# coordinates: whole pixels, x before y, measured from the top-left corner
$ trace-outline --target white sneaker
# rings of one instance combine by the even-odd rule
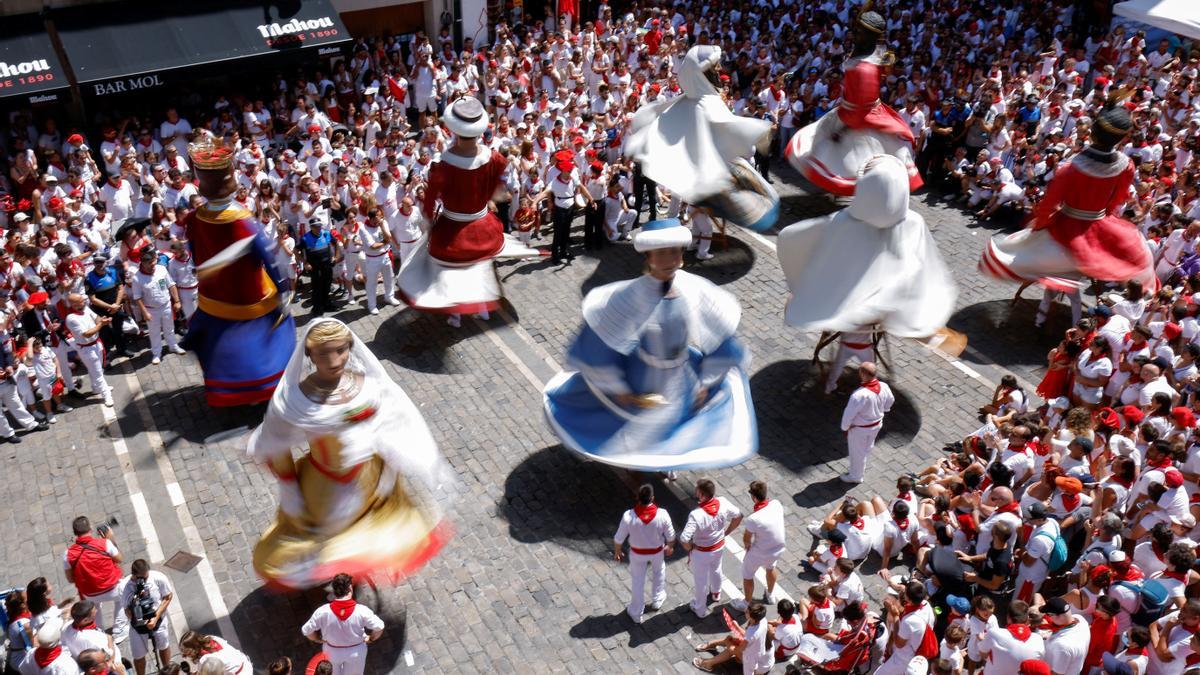
[[[103,399],[103,404],[107,407],[113,407],[114,403],[111,395],[106,395]]]
[[[158,356],[154,356],[152,359],[151,364],[153,365],[157,365],[161,363],[161,358]]]
[[[777,602],[777,598],[775,596],[773,592],[764,591],[762,598],[763,603],[769,605],[773,605]]]
[[[55,416],[54,415],[50,415],[47,420],[49,424],[53,424],[57,422],[57,420]]]
[[[369,314],[372,315],[376,315],[380,314],[378,308],[373,308],[369,310]]]
[[[665,597],[664,599],[659,601],[653,602],[646,606],[646,610],[651,611],[656,611],[660,609],[663,605],[665,601]]]
[[[706,260],[711,259],[715,256],[710,253],[697,253],[695,257],[698,260]]]
[[[393,297],[389,297],[387,301],[387,304],[393,306],[398,306],[402,303],[399,300]]]
[[[815,521],[810,521],[806,527],[807,531],[814,536],[821,536],[822,528],[823,530],[822,523],[814,520]]]
[[[848,474],[842,474],[837,477],[843,482],[851,484],[861,484],[863,481],[863,479],[855,479],[851,478]]]
[[[637,624],[643,624],[643,616],[638,616],[636,617],[630,613],[628,609],[626,609],[626,613],[633,622]]]
[[[171,353],[178,355],[182,355],[186,354],[186,350],[177,345],[169,348]]]

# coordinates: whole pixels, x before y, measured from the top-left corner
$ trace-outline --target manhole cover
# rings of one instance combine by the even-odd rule
[[[200,557],[185,551],[178,551],[163,564],[169,568],[182,573],[190,572],[203,559]]]

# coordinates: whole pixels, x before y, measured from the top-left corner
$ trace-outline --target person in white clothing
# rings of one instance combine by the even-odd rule
[[[114,664],[114,670],[122,675],[126,672],[121,662],[121,654],[112,636],[96,626],[98,607],[94,601],[84,599],[72,605],[70,613],[72,621],[63,627],[61,638],[62,647],[74,658],[78,659],[81,654],[90,649],[98,649],[108,655]]]
[[[1195,636],[1200,625],[1200,600],[1191,599],[1179,610],[1162,617],[1149,626],[1151,642],[1148,652],[1147,674],[1152,675],[1183,675],[1187,670],[1189,657],[1196,653],[1195,644]],[[1171,660],[1164,660],[1164,654],[1170,654]]]
[[[633,223],[637,214],[628,204],[627,198],[622,192],[622,186],[619,178],[613,176],[607,186],[607,195],[604,200],[604,216],[606,233],[610,241],[627,240]]]
[[[390,232],[394,256],[394,267],[397,272],[416,245],[423,233],[421,225],[422,219],[419,211],[414,207],[414,203],[410,197],[404,197],[394,218],[389,219]]]
[[[40,628],[35,635],[37,648],[28,651],[18,669],[21,675],[80,675],[81,671],[69,652],[61,646],[61,622],[51,621]]]
[[[665,579],[665,557],[672,554],[675,532],[668,513],[655,504],[653,486],[646,484],[639,488],[636,506],[624,513],[613,541],[613,558],[620,563],[622,559],[622,547],[627,539],[630,547],[629,566],[632,583],[632,596],[626,612],[635,623],[641,623],[646,606],[644,598],[647,567],[652,569],[652,597],[649,610],[658,610],[666,600]]]
[[[720,602],[721,575],[720,566],[725,537],[739,526],[743,519],[741,511],[727,499],[715,497],[715,484],[709,479],[701,479],[696,483],[695,496],[700,505],[690,512],[686,524],[679,536],[679,541],[689,555],[689,562],[694,584],[694,596],[691,606],[694,613],[701,618],[708,616],[708,604]]]
[[[769,640],[770,624],[765,620],[766,608],[762,603],[752,602],[747,609],[747,622],[743,627],[744,635],[730,634],[718,639],[696,645],[696,651],[708,653],[724,647],[721,652],[710,658],[705,658],[698,656],[693,659],[693,666],[703,671],[714,672],[719,666],[734,660],[741,662],[743,675],[762,675],[769,672],[775,663],[775,653]]]
[[[201,673],[206,673],[205,667],[221,675],[252,675],[254,671],[252,663],[247,656],[220,637],[207,635],[193,631],[188,631],[180,638],[180,651],[184,657],[199,664]],[[219,662],[220,667],[216,667],[209,662]]]
[[[755,575],[758,569],[765,569],[766,585],[764,603],[773,603],[773,592],[778,576],[775,563],[785,551],[786,543],[783,506],[779,501],[768,499],[766,482],[756,480],[749,485],[749,493],[754,501],[753,512],[744,517],[743,542],[745,553],[742,563],[742,576],[744,599],[731,601],[732,608],[743,612],[754,597]]]
[[[379,207],[374,207],[369,210],[367,219],[363,226],[358,229],[359,244],[363,252],[363,267],[366,305],[370,314],[375,315],[379,313],[377,307],[378,298],[376,291],[379,278],[382,277],[385,302],[390,305],[395,306],[401,304],[395,296],[394,273],[389,256],[392,240],[383,217],[383,213]]]
[[[1034,529],[1025,544],[1024,552],[1019,564],[1015,583],[1016,599],[1031,603],[1049,573],[1048,562],[1058,539],[1061,535],[1061,529],[1058,521],[1050,517],[1045,503],[1035,502],[1026,508],[1025,521]]]
[[[1027,603],[1015,599],[1009,606],[1008,624],[1003,628],[989,630],[984,636],[978,650],[984,662],[983,675],[1011,675],[1018,672],[1022,663],[1031,659],[1039,660],[1043,658],[1045,651],[1044,641],[1041,635],[1031,629],[1029,622],[1029,607]]]
[[[874,448],[874,444],[880,430],[884,416],[891,408],[894,403],[894,397],[889,386],[876,378],[876,365],[868,360],[859,366],[860,387],[852,393],[843,414],[841,426],[846,435],[850,461],[849,471],[839,476],[841,481],[855,484],[863,482],[867,459]]]
[[[87,305],[87,298],[81,294],[73,293],[67,297],[72,311],[64,320],[72,336],[75,347],[88,372],[93,392],[100,395],[105,406],[110,407],[114,405],[111,393],[111,388],[106,381],[103,370],[104,358],[104,346],[100,341],[99,333],[102,328],[112,322],[110,317],[98,317]]]
[[[333,675],[362,675],[365,669],[367,646],[383,634],[384,623],[369,608],[354,602],[352,579],[348,574],[339,574],[332,580],[332,590],[336,600],[319,607],[301,629],[307,639],[322,645],[323,654],[333,664]]]
[[[838,381],[844,368],[853,360],[857,360],[860,364],[873,361],[874,356],[873,333],[870,327],[865,327],[861,330],[845,331],[839,335],[837,353],[829,368],[824,390],[826,394],[831,394],[837,389]]]
[[[1060,596],[1046,602],[1040,609],[1048,624],[1050,633],[1045,639],[1044,659],[1054,675],[1068,675],[1084,672],[1083,667],[1089,648],[1091,637],[1091,631],[1088,622],[1081,616],[1072,613],[1070,605]]]
[[[160,265],[158,259],[158,252],[148,246],[141,254],[138,268],[132,279],[131,288],[131,297],[147,323],[152,359],[151,364],[160,364],[164,338],[168,349],[174,354],[185,354],[184,350],[178,344],[179,340],[174,328],[174,312],[179,311],[180,307],[176,284],[166,266]]]
[[[160,571],[152,570],[146,560],[138,559],[131,564],[131,576],[123,582],[122,603],[131,627],[129,646],[137,675],[146,675],[146,656],[151,648],[157,650],[158,661],[165,664],[170,662],[171,651],[168,609],[174,594],[173,588],[167,576]]]
[[[168,265],[168,269],[171,279],[175,284],[176,293],[185,319],[189,320],[198,307],[198,280],[189,248],[185,242],[177,240],[172,242],[171,247],[172,257]],[[290,265],[286,269],[291,270]]]
[[[885,602],[890,640],[891,654],[876,671],[874,675],[901,675],[926,672],[929,660],[938,657],[937,638],[932,634],[936,616],[927,600],[927,592],[923,583],[919,581],[910,581],[902,589],[899,598],[888,597]]]
[[[713,222],[707,210],[700,207],[690,206],[688,212],[692,231],[697,240],[696,249],[696,260],[707,260],[713,257],[710,251],[713,235]]]

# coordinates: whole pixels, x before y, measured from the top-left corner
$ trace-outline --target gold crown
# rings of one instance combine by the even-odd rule
[[[196,170],[224,170],[231,167],[234,156],[233,149],[215,142],[209,138],[189,144],[189,155]]]

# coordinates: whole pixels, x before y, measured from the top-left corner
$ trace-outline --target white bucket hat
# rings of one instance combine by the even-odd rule
[[[449,130],[459,137],[470,138],[479,138],[489,126],[489,118],[481,103],[473,97],[463,97],[453,102],[446,110],[443,121]]]

